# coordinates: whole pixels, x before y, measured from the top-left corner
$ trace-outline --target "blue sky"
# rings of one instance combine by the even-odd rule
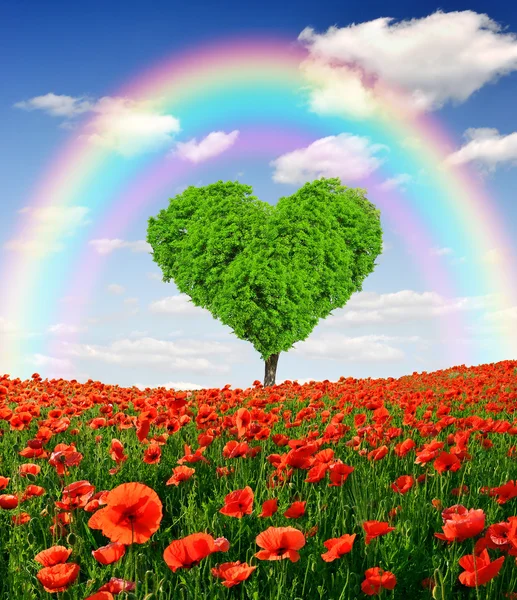
[[[112,95],[120,86],[166,57],[238,34],[276,34],[296,40],[304,28],[311,27],[328,58],[336,50],[327,33],[332,25],[345,33],[338,42],[339,52],[352,52],[355,28],[386,16],[396,20],[382,30],[388,34],[399,21],[411,21],[410,35],[421,53],[402,67],[375,42],[365,44],[364,65],[402,88],[409,98],[420,97],[423,109],[439,119],[454,140],[457,160],[468,166],[474,178],[480,177],[497,214],[504,218],[509,235],[517,231],[515,100],[517,96],[517,9],[506,2],[395,2],[335,2],[301,3],[290,0],[253,4],[223,0],[216,3],[90,3],[79,8],[63,2],[20,2],[0,9],[0,157],[2,219],[0,223],[0,259],[8,259],[24,248],[12,248],[12,231],[51,158],[74,133],[66,122],[80,123],[89,113],[80,114],[75,103],[67,117],[51,116],[51,104],[40,105],[34,100],[53,93],[52,102],[80,102],[81,98],[97,99]],[[208,160],[166,196],[153,198],[144,219],[125,232],[124,247],[112,247],[104,255],[95,296],[79,323],[60,322],[64,300],[55,289],[40,290],[41,297],[53,303],[43,318],[27,314],[29,329],[0,312],[0,371],[27,378],[36,370],[44,376],[90,378],[123,385],[224,386],[245,387],[263,376],[263,363],[250,343],[234,338],[230,329],[213,320],[207,311],[187,305],[174,286],[158,280],[159,271],[143,248],[147,216],[156,213],[181,187],[237,179],[252,186],[257,197],[270,202],[294,192],[300,184],[275,184],[269,161],[242,159],[215,168]],[[337,380],[341,376],[386,377],[453,366],[445,347],[454,346],[459,365],[464,354],[478,363],[513,358],[492,343],[501,327],[517,322],[517,298],[507,298],[507,311],[496,310],[472,277],[454,298],[430,288],[394,230],[385,227],[386,249],[358,295],[316,328],[307,340],[280,357],[277,379]],[[440,58],[427,78],[417,67],[436,56],[426,39],[435,34],[426,20],[439,9],[445,14],[441,23]],[[451,273],[477,269],[470,256],[462,257],[437,247]],[[9,345],[15,335],[30,336],[23,361],[9,362]],[[456,316],[463,328],[454,339],[447,337],[447,319]],[[497,58],[479,48],[486,39],[498,48]],[[454,39],[471,58],[462,69]],[[487,33],[482,14],[503,28]],[[500,260],[501,249],[494,248],[487,262]],[[97,223],[90,223],[81,235],[86,239]],[[349,152],[344,142],[331,152]],[[453,78],[443,66],[459,69]],[[66,330],[74,326],[78,331],[68,339]],[[59,265],[58,252],[47,259]],[[374,160],[368,147],[363,161]],[[0,299],[11,292],[3,287]]]

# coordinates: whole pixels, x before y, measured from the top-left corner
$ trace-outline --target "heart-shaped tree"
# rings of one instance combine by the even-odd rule
[[[153,260],[162,269],[164,282],[174,281],[179,291],[190,296],[195,305],[209,310],[215,318],[232,328],[238,338],[251,342],[265,362],[264,386],[274,385],[279,352],[291,349],[294,343],[306,339],[319,321],[338,308],[343,307],[353,293],[362,289],[362,282],[373,270],[382,246],[380,212],[365,197],[365,190],[343,187],[338,178],[322,179],[306,184],[291,196],[283,197],[273,206],[252,196],[252,187],[238,182],[220,182],[198,188],[192,186],[170,200],[168,207],[149,219],[147,239],[153,250]]]

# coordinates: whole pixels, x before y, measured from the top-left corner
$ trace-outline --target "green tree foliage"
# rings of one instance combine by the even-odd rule
[[[306,184],[291,196],[283,197],[273,206],[252,196],[252,187],[238,182],[220,182],[198,188],[192,186],[170,200],[168,207],[149,219],[147,240],[153,248],[153,260],[162,270],[164,283],[173,280],[179,291],[189,295],[195,305],[209,310],[213,316],[232,329],[238,338],[251,342],[264,360],[282,351],[288,351],[294,343],[306,339],[319,321],[336,309],[344,306],[353,293],[362,289],[362,282],[374,268],[382,247],[380,212],[365,197],[365,190],[344,187],[337,178],[322,179]]]

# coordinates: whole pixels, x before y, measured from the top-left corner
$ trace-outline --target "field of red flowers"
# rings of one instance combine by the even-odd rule
[[[290,381],[266,389],[256,380],[249,389],[209,389],[193,392],[124,388],[91,381],[42,380],[37,373],[27,382],[0,376],[0,599],[22,600],[58,597],[71,600],[156,599],[345,600],[359,598],[517,598],[517,360],[473,367],[461,367],[392,379],[342,379],[301,385]]]

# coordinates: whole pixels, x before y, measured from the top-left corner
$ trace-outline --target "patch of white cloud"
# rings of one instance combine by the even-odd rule
[[[440,256],[449,255],[453,254],[453,250],[451,248],[447,247],[442,247],[440,248],[431,248],[430,250],[430,254],[436,256]]]
[[[200,307],[195,306],[188,295],[184,294],[178,294],[178,295],[166,297],[162,299],[152,302],[149,306],[149,310],[154,313],[161,313],[183,315],[199,316],[203,310],[206,314],[209,314],[207,310]]]
[[[50,205],[42,207],[34,207],[28,206],[17,211],[26,216],[26,229],[31,237],[25,237],[9,240],[2,245],[4,249],[28,254],[32,256],[41,257],[61,251],[66,247],[61,238],[71,238],[77,229],[92,223],[87,218],[89,208],[82,206],[63,206]]]
[[[486,313],[485,318],[488,321],[492,321],[502,323],[507,323],[511,321],[517,324],[517,306],[507,308],[503,309]]]
[[[86,328],[84,327],[61,323],[58,323],[51,326],[47,329],[47,332],[54,335],[70,335],[86,331]]]
[[[63,342],[60,349],[64,355],[83,359],[89,359],[127,367],[138,367],[145,366],[203,372],[207,371],[224,372],[229,372],[228,356],[233,352],[230,346],[216,342],[210,342],[199,340],[164,341],[149,337],[145,337],[138,339],[122,339],[106,345],[74,344]],[[207,356],[215,356],[215,361],[208,360]]]
[[[92,102],[84,97],[74,97],[66,95],[58,95],[51,92],[44,95],[34,97],[28,100],[15,103],[14,107],[28,111],[39,110],[43,111],[52,116],[71,118],[92,110],[94,106]]]
[[[95,116],[87,126],[91,133],[83,135],[89,142],[115,152],[126,157],[131,157],[138,154],[157,150],[170,146],[176,133],[180,132],[180,124],[178,119],[171,115],[163,114],[150,102],[138,102],[127,98],[105,97],[98,100],[93,110]]]
[[[309,50],[309,57],[300,65],[311,91],[310,108],[318,113],[354,115],[358,117],[369,117],[374,111],[382,110],[386,99],[417,111],[435,110],[448,103],[462,103],[485,85],[517,70],[517,35],[503,31],[503,27],[486,15],[469,10],[444,13],[440,10],[426,17],[400,21],[386,17],[344,27],[333,26],[320,35],[311,26],[304,29],[297,39]]]
[[[147,277],[151,280],[162,281],[162,275],[159,273],[152,272],[148,272],[147,275]]]
[[[8,334],[15,333],[17,330],[16,326],[10,321],[3,317],[0,317],[0,334]]]
[[[334,327],[340,324],[345,324],[349,326],[358,326],[370,324],[400,323],[416,320],[421,321],[460,311],[489,309],[493,304],[496,298],[492,295],[452,298],[448,299],[435,292],[417,292],[410,290],[403,290],[395,293],[380,294],[373,292],[361,292],[354,294],[344,307],[334,312],[332,316],[322,322],[323,326]]]
[[[125,292],[125,288],[119,284],[113,283],[114,284],[109,284],[107,287],[108,292],[112,294],[119,295],[123,294]]]
[[[68,120],[61,124],[68,129],[75,129],[75,122],[70,120],[86,113],[92,115],[79,138],[88,142],[127,157],[172,146],[174,135],[180,131],[180,121],[170,114],[164,114],[154,101],[136,101],[131,98],[106,96],[96,100],[50,93],[17,103],[13,106],[26,110],[40,110],[52,116],[63,117]]]
[[[353,337],[337,334],[325,334],[296,344],[294,352],[312,359],[318,359],[359,362],[374,362],[395,361],[402,360],[406,354],[399,348],[391,345],[387,342],[404,343],[422,341],[418,336],[411,336],[407,337],[399,336],[371,335]]]
[[[445,163],[449,165],[459,165],[473,162],[492,171],[502,164],[517,165],[517,131],[506,135],[500,134],[498,130],[494,128],[468,128],[464,135],[466,142],[461,148],[448,156]]]
[[[178,142],[175,150],[171,153],[195,163],[199,163],[219,155],[229,149],[236,141],[239,134],[239,130],[235,130],[229,133],[221,131],[215,131],[210,133],[199,142],[194,139],[184,142]]]
[[[482,259],[482,263],[490,265],[499,265],[505,261],[506,255],[505,251],[501,248],[492,248],[483,254]]]
[[[345,186],[348,182],[361,180],[367,177],[382,165],[384,158],[377,156],[379,152],[389,150],[386,146],[372,143],[368,138],[345,133],[334,136],[330,136],[317,140],[305,148],[298,149],[284,154],[269,163],[274,169],[273,180],[278,183],[295,184],[302,184],[321,177],[339,177]]]
[[[113,239],[101,238],[103,239],[95,239],[88,242],[99,254],[106,255],[111,253],[116,250],[124,248],[130,249],[131,251],[136,253],[147,252],[151,252],[153,247],[144,240],[139,240],[132,242],[122,240],[117,238]]]
[[[377,186],[380,190],[384,191],[388,191],[392,190],[399,189],[403,191],[407,189],[407,185],[413,181],[413,177],[406,173],[402,173],[386,180]]]

